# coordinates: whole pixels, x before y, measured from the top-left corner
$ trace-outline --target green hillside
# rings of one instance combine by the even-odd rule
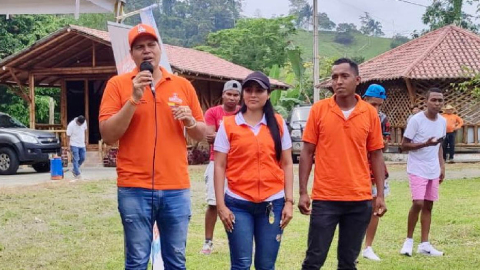
[[[355,41],[351,44],[347,46],[334,42],[334,39],[336,32],[321,31],[319,34],[319,55],[330,58],[363,56],[367,60],[391,49],[390,44],[392,40],[391,38],[374,37],[364,35],[360,33],[354,33]],[[308,61],[311,61],[313,57],[313,35],[311,31],[299,30],[297,34],[291,38],[294,44],[302,48],[304,59]]]

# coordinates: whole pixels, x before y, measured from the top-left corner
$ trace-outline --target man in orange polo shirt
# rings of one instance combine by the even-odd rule
[[[300,197],[298,206],[302,214],[311,215],[306,256],[302,266],[303,270],[320,269],[325,262],[337,225],[339,225],[338,260],[338,269],[356,269],[355,262],[360,252],[362,243],[372,212],[372,204],[371,179],[367,155],[370,154],[372,168],[377,188],[377,196],[376,203],[373,207],[375,215],[382,216],[386,211],[384,199],[384,164],[382,151],[384,147],[380,121],[376,109],[365,102],[355,92],[360,80],[357,64],[350,59],[342,58],[334,62],[332,69],[332,85],[335,95],[330,98],[319,101],[313,105],[303,135],[304,146],[300,156],[299,178],[300,184]],[[313,204],[310,210],[311,201],[307,191],[307,186],[315,154],[315,163],[314,180],[312,194]]]
[[[125,250],[125,269],[147,269],[151,248],[153,223],[156,221],[161,233],[161,248],[165,269],[185,269],[185,251],[188,225],[191,213],[190,202],[190,184],[188,172],[186,141],[184,135],[185,128],[190,137],[196,140],[204,140],[206,127],[203,121],[203,114],[195,90],[188,80],[172,74],[159,66],[161,51],[155,30],[147,25],[141,24],[134,27],[129,33],[130,54],[137,68],[129,73],[113,77],[107,84],[100,108],[100,129],[104,143],[111,144],[119,141],[119,150],[117,160],[118,207],[124,228]],[[153,65],[153,73],[147,70],[140,71],[140,67],[145,61]]]
[[[444,161],[447,161],[447,152],[449,157],[448,161],[452,163],[454,162],[455,146],[455,142],[457,130],[461,129],[464,123],[463,119],[454,113],[455,108],[449,104],[445,108],[445,113],[441,115],[446,119],[447,125],[446,135],[445,139],[443,143],[443,157]]]

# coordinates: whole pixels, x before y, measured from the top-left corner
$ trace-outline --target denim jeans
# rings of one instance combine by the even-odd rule
[[[446,135],[445,139],[443,143],[443,156],[444,160],[447,160],[447,154],[449,155],[449,159],[453,160],[454,159],[455,149],[455,144],[456,132],[452,132],[450,133],[446,133]]]
[[[372,214],[372,200],[367,201],[313,201],[308,238],[308,248],[306,253],[306,257],[303,263],[302,270],[317,270],[322,267],[326,259],[337,225],[339,226],[339,231],[337,255],[338,259],[338,270],[352,270],[356,269],[355,262],[360,252],[363,239]]]
[[[125,270],[143,270],[147,268],[151,251],[151,245],[153,236],[152,231],[154,221],[156,221],[160,232],[161,252],[164,263],[164,270],[184,270],[186,261],[185,254],[188,226],[191,214],[190,195],[190,189],[172,190],[153,190],[153,206],[152,203],[152,190],[140,188],[118,187],[118,206],[124,230],[125,254]],[[152,217],[152,206],[153,208],[153,220]]]
[[[278,199],[271,202],[273,207],[274,219],[271,225],[267,211],[268,202],[256,203],[236,199],[226,195],[225,200],[226,205],[233,213],[235,217],[234,229],[231,233],[227,232],[230,250],[231,270],[249,270],[252,263],[253,240],[255,240],[255,259],[254,264],[256,270],[274,270],[277,257],[283,232],[280,227],[281,214],[284,206],[284,199]]]
[[[73,174],[75,175],[79,175],[81,174],[80,170],[80,166],[82,165],[85,160],[86,156],[86,148],[84,147],[80,147],[70,146],[71,150],[73,167]]]

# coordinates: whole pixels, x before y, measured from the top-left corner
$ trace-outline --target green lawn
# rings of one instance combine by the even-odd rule
[[[0,190],[0,269],[121,269],[123,265],[123,239],[121,223],[117,210],[115,181],[109,180],[71,183],[55,183],[37,186]],[[407,214],[410,204],[410,200],[407,182],[391,181],[392,194],[387,200],[389,211],[381,221],[374,248],[383,261],[379,263],[360,259],[359,269],[480,269],[480,223],[478,219],[480,211],[480,178],[475,179],[448,181],[441,185],[441,198],[439,203],[435,205],[431,241],[439,249],[445,251],[446,256],[439,258],[429,258],[415,254],[411,259],[398,254],[405,236]],[[187,269],[228,269],[229,265],[228,246],[224,231],[219,226],[215,233],[215,253],[208,257],[199,254],[203,239],[203,215],[205,207],[204,199],[203,166],[191,166],[193,196],[192,200],[193,210],[188,239],[187,256]],[[276,269],[283,270],[299,269],[305,254],[308,219],[296,210],[293,221],[285,231]],[[336,244],[334,244],[324,269],[336,269]],[[415,240],[418,245],[419,231],[415,232]]]
[[[354,33],[355,41],[351,44],[347,46],[334,42],[335,32],[321,31],[319,33],[319,55],[330,58],[346,57],[363,56],[367,60],[391,49],[390,44],[391,42],[391,38],[373,37],[367,36],[360,33]],[[313,59],[313,36],[312,32],[308,32],[300,29],[297,34],[291,38],[294,44],[302,48],[304,59],[310,61]]]

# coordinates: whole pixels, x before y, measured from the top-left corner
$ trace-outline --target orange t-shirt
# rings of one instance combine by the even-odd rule
[[[315,156],[315,166],[312,199],[316,200],[337,201],[362,201],[372,199],[371,188],[371,180],[367,154],[368,152],[384,148],[380,121],[376,109],[356,96],[358,102],[347,120],[335,101],[335,96],[319,101],[313,105],[303,134],[303,141],[316,145]]]
[[[174,103],[180,106],[190,106],[194,119],[203,123],[203,114],[195,90],[189,81],[181,77],[169,73],[165,69],[160,68],[163,75],[161,80],[156,84],[157,136],[155,159],[155,170],[154,189],[159,190],[181,189],[190,188],[188,169],[186,141],[184,134],[184,126],[182,122],[173,118],[173,114],[169,105]],[[119,149],[117,159],[117,170],[118,178],[117,183],[119,187],[127,187],[152,188],[152,177],[155,140],[155,117],[154,96],[148,86],[141,100],[124,135],[119,139]],[[131,97],[133,85],[132,80],[138,72],[138,68],[131,72],[114,77],[108,81],[100,107],[99,121],[105,121],[118,112]]]
[[[462,121],[464,120],[457,115],[453,114],[442,114],[442,115],[446,120],[447,124],[447,128],[446,132],[449,133],[451,133],[462,127],[464,122]]]

